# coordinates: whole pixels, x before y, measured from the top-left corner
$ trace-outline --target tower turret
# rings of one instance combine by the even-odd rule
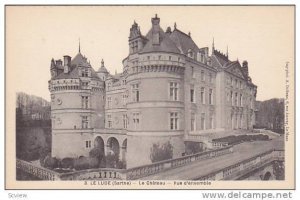
[[[143,47],[147,39],[141,34],[140,29],[140,28],[136,22],[134,20],[134,22],[131,28],[130,28],[129,45],[129,53],[132,54],[137,52],[141,50]]]
[[[96,73],[97,73],[98,77],[102,80],[105,81],[107,77],[108,73],[108,72],[105,66],[104,65],[104,61],[102,58],[101,62],[101,66]]]

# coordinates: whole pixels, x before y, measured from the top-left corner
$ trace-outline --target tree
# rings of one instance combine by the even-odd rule
[[[278,180],[284,180],[285,178],[285,171],[284,162],[275,161],[273,164],[273,173],[275,176],[277,181]]]
[[[173,147],[169,141],[161,145],[158,143],[153,144],[150,151],[150,158],[152,162],[158,162],[163,160],[172,159],[173,155]]]
[[[70,168],[70,169],[74,168],[74,159],[73,158],[65,157],[67,158],[63,158],[61,161],[61,167],[64,168]]]
[[[59,160],[54,157],[52,157],[48,155],[48,157],[47,155],[44,161],[44,167],[51,169],[57,168],[59,164]]]

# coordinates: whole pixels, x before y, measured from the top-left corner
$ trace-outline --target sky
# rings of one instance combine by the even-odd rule
[[[129,29],[135,20],[140,27],[142,34],[146,34],[151,26],[151,18],[157,14],[160,19],[160,26],[165,30],[169,26],[173,29],[175,21],[178,29],[186,33],[191,32],[191,37],[199,47],[211,47],[213,38],[215,42],[215,48],[225,53],[228,46],[230,60],[249,61],[249,73],[254,84],[258,85],[257,100],[265,100],[273,98],[283,98],[285,94],[285,73],[284,68],[287,61],[292,68],[294,57],[294,8],[289,6],[178,6],[92,6],[6,6],[6,80],[7,92],[12,93],[20,91],[39,96],[49,100],[48,81],[50,77],[50,59],[62,59],[65,54],[74,57],[78,52],[79,37],[81,45],[81,53],[86,56],[95,70],[99,68],[103,58],[106,67],[112,74],[123,71],[122,61],[128,54],[129,49],[128,44]]]

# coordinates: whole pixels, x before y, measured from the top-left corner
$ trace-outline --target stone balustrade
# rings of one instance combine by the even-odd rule
[[[133,180],[159,173],[166,170],[182,166],[197,161],[211,158],[227,154],[232,152],[232,146],[227,146],[227,147],[185,156],[179,158],[162,161],[151,164],[128,169],[109,169],[105,168],[95,169],[90,169],[64,173],[59,173],[33,164],[29,162],[17,159],[16,162],[17,169],[19,169],[43,180],[48,180],[52,181],[57,180]],[[242,175],[256,168],[277,160],[284,160],[284,150],[269,150],[269,151],[259,154],[234,164],[221,169],[218,169],[206,175],[203,175],[194,179],[196,180],[230,180]]]
[[[35,166],[35,165],[29,162],[18,159],[16,161],[16,168],[21,170],[34,176],[43,180],[47,180],[51,181],[60,180],[59,173],[56,172],[39,166]]]
[[[223,148],[213,150],[185,156],[179,158],[166,160],[164,161],[158,162],[151,164],[137,167],[133,168],[127,170],[127,178],[128,180],[132,180],[147,176],[158,173],[162,171],[181,166],[185,165],[192,162],[207,159],[214,157],[223,155],[232,152],[232,146],[228,146]]]
[[[281,162],[284,158],[284,151],[282,150],[276,150],[274,149],[254,156],[250,158],[246,159],[242,161],[226,167],[221,169],[216,170],[206,175],[199,177],[195,178],[195,180],[233,180],[233,179],[253,170],[254,169],[277,160],[281,160]]]

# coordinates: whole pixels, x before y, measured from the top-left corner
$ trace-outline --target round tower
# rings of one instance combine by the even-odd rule
[[[103,99],[104,91],[104,83],[98,76],[85,57],[80,52],[72,59],[68,56],[64,56],[64,67],[59,66],[58,74],[49,81],[49,89],[51,93],[51,106],[52,128],[52,156],[59,158],[71,157],[88,156],[89,152],[94,146],[94,142],[93,138],[95,130],[104,128],[104,103]]]
[[[176,46],[171,42],[169,37],[159,26],[159,19],[156,15],[152,20],[152,27],[147,36],[148,42],[141,51],[136,54],[131,54],[123,62],[126,66],[128,70],[128,75],[126,79],[127,90],[129,95],[127,105],[127,115],[129,118],[129,124],[127,130],[127,155],[132,155],[127,157],[127,168],[148,164],[158,161],[154,151],[166,149],[172,153],[165,159],[181,157],[184,152],[184,95],[183,86],[184,60]]]

